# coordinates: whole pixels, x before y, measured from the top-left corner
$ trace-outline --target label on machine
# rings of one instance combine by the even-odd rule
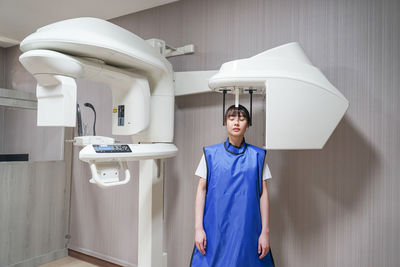
[[[127,145],[93,145],[93,147],[96,153],[127,153],[132,152],[129,146]]]
[[[125,112],[124,108],[124,105],[119,105],[118,108],[118,126],[124,126],[124,116],[125,118],[124,114]]]

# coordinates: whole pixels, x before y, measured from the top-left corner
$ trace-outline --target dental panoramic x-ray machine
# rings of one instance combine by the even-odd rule
[[[175,156],[178,150],[172,142],[174,125],[174,96],[192,94],[214,90],[219,92],[235,94],[235,104],[239,105],[239,95],[245,93],[266,94],[266,149],[318,149],[322,148],[347,109],[349,103],[345,98],[308,59],[297,43],[291,43],[274,48],[252,57],[224,63],[219,71],[178,72],[174,74],[171,65],[166,59],[167,55],[177,55],[194,52],[192,44],[176,49],[169,48],[162,40],[153,39],[145,41],[129,31],[103,20],[92,18],[78,18],[58,22],[41,28],[23,40],[19,48],[24,52],[20,57],[20,62],[36,78],[38,103],[37,126],[61,126],[74,127],[76,122],[77,87],[75,79],[82,78],[107,84],[112,91],[112,134],[117,135],[131,135],[133,144],[115,144],[113,138],[99,137],[76,137],[76,143],[86,146],[79,152],[79,159],[89,164],[92,176],[90,182],[104,188],[128,183],[131,176],[126,161],[139,160],[139,240],[138,267],[166,266],[166,253],[162,252],[163,172],[163,159]],[[124,179],[119,179],[119,169],[124,173]]]

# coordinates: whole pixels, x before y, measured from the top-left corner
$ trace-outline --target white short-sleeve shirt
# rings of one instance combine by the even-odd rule
[[[205,159],[204,154],[203,154],[198,166],[196,170],[195,175],[196,175],[202,178],[207,179],[207,168]],[[263,173],[262,176],[263,176],[263,180],[266,180],[272,178],[272,176],[268,165],[266,161],[264,161]]]

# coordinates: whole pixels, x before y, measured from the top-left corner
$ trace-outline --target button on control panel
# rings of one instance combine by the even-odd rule
[[[125,153],[132,152],[129,146],[127,145],[93,145],[93,147],[96,153]]]

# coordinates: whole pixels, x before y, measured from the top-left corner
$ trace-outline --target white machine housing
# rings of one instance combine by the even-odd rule
[[[266,93],[266,149],[319,149],[323,147],[349,106],[348,100],[330,83],[319,69],[313,66],[297,42],[293,42],[269,50],[249,58],[231,61],[223,64],[219,72],[209,79],[209,87],[217,92],[227,88],[228,92],[235,94],[238,102],[238,95],[245,93],[245,89],[253,89],[257,93]]]
[[[86,79],[103,83],[109,86],[112,92],[112,134],[117,135],[131,135],[133,143],[151,143],[138,145],[129,153],[123,153],[123,157],[116,151],[102,154],[90,149],[92,144],[87,145],[80,153],[80,159],[89,163],[92,174],[91,182],[103,187],[126,184],[131,177],[126,162],[130,160],[145,160],[150,158],[173,157],[178,151],[174,144],[166,144],[160,145],[156,143],[171,143],[173,139],[174,109],[174,94],[172,66],[160,52],[158,47],[152,47],[153,41],[147,42],[127,30],[104,20],[93,18],[77,18],[58,22],[41,28],[23,40],[19,48],[24,52],[20,57],[20,62],[37,79],[37,91],[38,105],[37,122],[38,126],[65,126],[74,127],[76,122],[77,79]],[[76,145],[87,144],[87,140],[106,140],[106,145],[113,145],[104,138],[76,138]],[[124,171],[125,178],[119,179],[119,169]],[[147,152],[146,156],[137,152],[144,150]]]
[[[23,40],[20,46],[23,53],[20,58],[21,63],[37,79],[38,115],[38,126],[75,126],[76,117],[76,86],[75,79],[80,78],[106,83],[111,89],[113,100],[113,110],[112,133],[116,135],[132,135],[133,142],[172,142],[173,138],[174,103],[173,74],[171,64],[154,48],[148,43],[134,34],[118,26],[103,20],[94,18],[77,18],[54,23],[41,28]],[[121,116],[120,105],[124,109]]]

